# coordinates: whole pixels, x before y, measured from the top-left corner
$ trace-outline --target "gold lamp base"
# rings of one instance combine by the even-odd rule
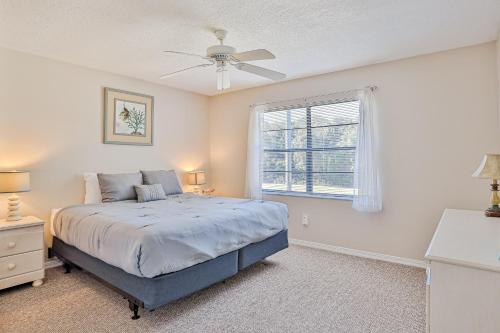
[[[491,207],[490,207],[486,210],[485,211],[485,215],[488,217],[500,217],[500,206],[499,208],[500,200],[498,193],[499,187],[497,179],[493,179],[491,186],[490,184],[491,194]]]
[[[477,170],[473,173],[473,177],[484,178],[488,178],[493,180],[490,187],[491,193],[490,202],[491,206],[484,212],[487,217],[500,217],[500,198],[498,194],[499,188],[498,179],[500,179],[500,154],[486,154]]]

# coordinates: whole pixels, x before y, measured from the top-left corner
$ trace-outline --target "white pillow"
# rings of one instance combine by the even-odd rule
[[[54,226],[54,220],[55,216],[61,209],[62,208],[59,208],[55,209],[51,209],[50,222],[50,230],[52,235],[55,236],[56,236]]]
[[[101,192],[97,175],[97,173],[87,172],[83,174],[85,185],[85,195],[84,204],[97,204],[102,203],[102,199]]]

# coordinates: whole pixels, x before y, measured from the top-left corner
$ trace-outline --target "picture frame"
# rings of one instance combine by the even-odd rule
[[[117,89],[104,87],[104,113],[103,130],[104,128],[103,141],[104,144],[137,145],[149,146],[153,145],[154,109],[154,98],[153,96]]]

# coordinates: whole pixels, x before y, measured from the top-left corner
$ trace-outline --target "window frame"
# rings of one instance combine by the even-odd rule
[[[266,152],[282,153],[297,152],[306,152],[306,169],[304,172],[306,179],[306,192],[292,191],[289,178],[293,171],[279,171],[281,173],[285,173],[287,190],[280,190],[266,189],[262,188],[263,182],[261,185],[261,190],[264,195],[271,195],[314,198],[343,200],[350,201],[354,200],[357,191],[354,189],[355,194],[337,194],[313,192],[313,174],[321,172],[313,172],[312,156],[314,151],[331,151],[352,150],[356,151],[358,143],[357,141],[355,146],[343,147],[312,148],[312,129],[317,128],[327,127],[348,126],[357,125],[358,127],[357,139],[359,140],[359,122],[328,125],[312,126],[312,117],[311,108],[316,106],[329,105],[353,102],[357,101],[360,102],[359,98],[354,98],[350,99],[335,102],[328,102],[315,104],[304,106],[294,106],[275,108],[267,110],[263,113],[281,111],[289,111],[295,109],[302,108],[306,109],[306,127],[294,128],[295,129],[306,129],[306,148],[288,148],[291,141],[291,113],[287,112],[287,128],[279,130],[267,130],[270,131],[287,131],[286,149],[261,149],[262,155]],[[335,174],[352,174],[354,177],[354,171],[350,172],[343,172],[329,171],[322,173]],[[291,154],[287,154],[287,169],[290,162]],[[266,172],[274,172],[273,170],[262,170],[262,175]],[[263,169],[263,162],[261,166]],[[261,134],[266,131],[262,131]]]

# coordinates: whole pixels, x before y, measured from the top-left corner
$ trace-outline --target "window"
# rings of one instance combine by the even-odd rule
[[[358,139],[359,111],[359,100],[352,100],[338,103],[304,107],[272,110],[265,112],[262,117],[261,129],[262,133],[262,164],[263,177],[262,188],[264,192],[279,194],[334,197],[352,197],[357,192],[354,188],[354,168],[356,147]]]

